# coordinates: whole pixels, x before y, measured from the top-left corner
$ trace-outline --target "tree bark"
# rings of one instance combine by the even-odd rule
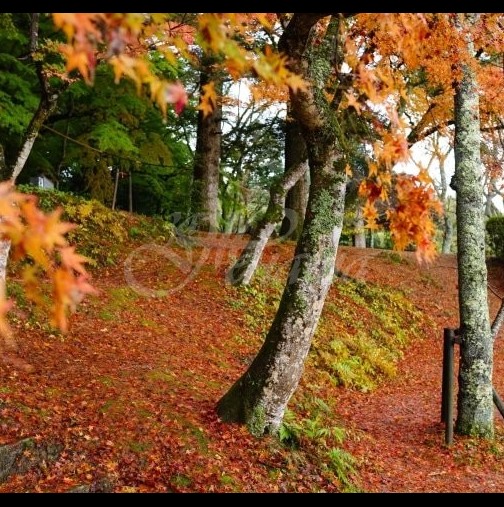
[[[280,236],[285,239],[296,241],[301,237],[302,229],[307,206],[309,190],[309,173],[307,170],[298,180],[289,192],[287,193],[285,205],[286,213],[280,229]]]
[[[491,331],[492,341],[496,341],[495,340],[502,324],[504,320],[504,298],[502,301],[501,299],[501,304],[497,313],[491,326]]]
[[[222,77],[219,72],[214,70],[215,59],[204,55],[202,59],[202,68],[200,78],[200,93],[204,86],[213,80],[218,99],[213,112],[205,117],[202,110],[198,111],[197,140],[194,161],[193,186],[192,193],[192,209],[196,216],[196,225],[198,229],[205,231],[218,231],[218,192],[221,145],[221,135],[222,105],[221,101],[222,91]]]
[[[279,308],[261,349],[249,368],[217,404],[218,415],[225,421],[245,423],[255,436],[276,432],[280,426],[288,401],[298,385],[312,340],[334,272],[336,254],[343,223],[344,201],[346,186],[345,159],[336,142],[336,133],[332,122],[337,106],[334,102],[329,105],[322,91],[326,80],[331,70],[330,56],[337,47],[334,35],[338,20],[337,16],[333,17],[322,43],[315,50],[309,43],[312,28],[325,14],[294,14],[280,40],[279,49],[288,55],[291,69],[312,81],[306,91],[291,94],[292,114],[300,124],[307,146],[311,180],[308,204],[302,235],[297,245],[295,255]]]
[[[453,185],[457,194],[457,225],[459,297],[461,340],[461,360],[459,374],[458,412],[455,431],[460,434],[491,438],[494,434],[492,388],[493,344],[490,327],[487,293],[487,270],[485,260],[485,231],[483,201],[482,172],[480,156],[480,135],[479,100],[476,77],[473,71],[465,64],[461,81],[456,84],[455,105],[455,172]]]
[[[453,226],[450,218],[447,213],[447,211],[445,208],[444,221],[444,227],[442,247],[442,254],[449,254],[451,251],[451,247],[453,240]]]
[[[355,219],[354,224],[355,231],[354,236],[354,246],[358,248],[366,248],[366,239],[365,226],[363,217],[362,212],[361,203],[357,202]]]
[[[9,179],[14,185],[17,178],[21,172],[30,154],[41,127],[56,107],[59,94],[51,92],[48,80],[42,69],[41,62],[35,62],[37,73],[41,89],[41,99],[37,109],[28,126],[17,154],[14,163],[9,169],[10,174]],[[4,240],[0,242],[0,283],[5,291],[6,272],[9,253],[11,244],[9,240]],[[38,48],[39,13],[32,13],[32,19],[30,29],[30,40],[29,44],[30,52],[33,53]],[[6,165],[2,148],[2,168]]]
[[[287,193],[285,204],[285,208],[289,210],[284,217],[280,230],[280,236],[289,238],[296,241],[300,238],[307,204],[308,192],[308,180],[307,182],[308,170],[294,185]],[[285,171],[294,166],[298,165],[306,160],[307,155],[306,146],[299,124],[294,120],[290,118],[292,114],[288,111],[288,118],[285,125]]]
[[[250,367],[218,403],[218,414],[224,421],[245,423],[252,434],[259,436],[265,433],[275,433],[279,428],[288,402],[299,382],[314,333],[318,323],[325,299],[333,278],[336,254],[343,223],[344,199],[346,185],[344,172],[334,170],[334,164],[338,159],[338,153],[324,149],[324,161],[310,157],[311,181],[309,200],[302,236],[298,243],[287,283],[277,313],[263,345]],[[309,149],[312,153],[318,150],[320,144]]]
[[[0,292],[1,290],[4,297],[5,297],[6,272],[8,260],[11,244],[10,240],[0,240]],[[6,168],[5,154],[4,149],[2,145],[0,145],[0,171],[4,171]],[[0,220],[2,220],[1,216]]]
[[[444,207],[444,215],[443,220],[444,228],[443,232],[442,253],[447,254],[451,252],[451,247],[453,239],[453,226],[449,214],[449,202],[447,198],[447,192],[448,186],[446,174],[445,162],[447,154],[441,153],[438,143],[434,148],[437,150],[439,161],[439,167],[441,183],[441,187],[438,193]],[[436,144],[440,141],[436,140]]]
[[[234,285],[248,285],[250,282],[261,257],[264,249],[273,231],[283,217],[284,213],[285,196],[287,192],[307,171],[308,162],[302,162],[295,166],[291,167],[283,176],[280,181],[272,186],[270,190],[270,198],[267,210],[265,214],[253,232],[247,245],[234,265],[227,273],[227,278],[230,283]]]

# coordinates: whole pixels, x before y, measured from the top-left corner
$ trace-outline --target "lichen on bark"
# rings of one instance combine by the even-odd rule
[[[479,99],[475,72],[467,65],[463,65],[461,80],[456,84],[455,103],[455,167],[454,184],[457,194],[457,230],[459,299],[461,346],[461,358],[459,376],[458,411],[455,431],[460,434],[489,438],[494,436],[492,385],[493,351],[487,296],[487,274],[485,254],[485,236],[483,195],[480,150]]]

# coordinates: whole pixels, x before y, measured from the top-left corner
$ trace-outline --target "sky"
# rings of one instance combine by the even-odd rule
[[[428,164],[430,157],[428,150],[428,141],[421,141],[414,144],[410,151],[411,156],[414,160],[422,162],[425,167]],[[448,186],[454,173],[455,164],[453,148],[449,153],[445,162],[445,168],[448,185],[447,192],[449,196],[455,197],[455,192]],[[236,83],[232,86],[230,93],[245,103],[250,99],[250,93],[247,85],[243,81],[242,84]],[[395,169],[398,172],[404,172],[412,174],[418,174],[418,168],[414,162],[398,164]],[[429,169],[429,173],[432,179],[436,182],[440,182],[439,169],[439,164],[435,160]],[[502,196],[495,196],[493,202],[497,208],[504,213],[504,204]],[[448,146],[448,138],[441,138],[440,143],[444,153]],[[286,110],[285,106],[271,106],[272,115],[280,108],[284,111]]]

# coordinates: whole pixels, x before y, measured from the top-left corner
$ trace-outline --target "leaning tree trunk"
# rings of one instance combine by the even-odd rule
[[[279,232],[280,238],[296,241],[300,238],[302,231],[307,206],[309,190],[309,172],[306,171],[287,194],[285,202],[285,215]]]
[[[307,171],[294,185],[287,193],[285,204],[286,213],[283,220],[280,230],[280,236],[297,241],[301,235],[307,203],[308,191]],[[294,166],[298,165],[306,159],[307,155],[306,148],[306,144],[299,125],[291,116],[290,108],[289,106],[288,117],[285,124],[285,171]]]
[[[198,111],[197,138],[194,160],[193,185],[192,192],[192,210],[196,217],[196,225],[199,230],[208,231],[216,231],[218,227],[218,204],[219,168],[221,152],[221,136],[222,104],[221,100],[222,92],[222,75],[214,69],[215,59],[204,55],[202,59],[202,68],[200,78],[200,92],[204,86],[213,81],[217,95],[217,102],[212,112],[205,117],[202,110]]]
[[[492,437],[494,432],[492,389],[493,344],[490,327],[487,297],[487,272],[485,260],[485,231],[483,201],[482,172],[480,157],[480,137],[479,98],[475,73],[465,64],[461,81],[456,85],[455,104],[455,166],[454,185],[457,195],[457,207],[458,274],[461,341],[461,360],[459,372],[458,412],[456,424],[456,430],[458,434]]]
[[[35,63],[38,79],[41,86],[41,99],[38,107],[27,128],[13,165],[8,168],[10,182],[15,183],[17,178],[21,172],[30,154],[39,132],[43,124],[56,108],[59,93],[53,91],[49,89],[49,80],[42,68],[41,62],[37,61]],[[9,240],[0,241],[0,281],[4,291],[8,258],[11,244]],[[33,13],[30,29],[30,53],[32,54],[38,49],[39,13]],[[5,159],[1,162],[5,165]],[[2,150],[2,158],[4,157]]]
[[[248,370],[218,403],[218,414],[223,420],[245,423],[254,435],[276,432],[281,422],[288,402],[299,382],[310,346],[334,272],[336,254],[343,223],[344,199],[346,185],[344,170],[336,171],[333,166],[338,159],[337,154],[313,145],[309,151],[324,151],[326,156],[321,160],[315,160],[310,156],[311,182],[308,206],[302,236],[298,243],[287,283],[275,318],[262,347]]]
[[[307,146],[311,180],[308,204],[302,235],[298,243],[288,279],[278,310],[262,347],[249,368],[221,399],[217,405],[218,414],[224,421],[245,423],[253,434],[275,433],[280,426],[288,401],[298,385],[309,348],[333,277],[337,248],[342,228],[346,185],[345,162],[337,144],[334,121],[339,101],[328,102],[322,91],[331,70],[331,65],[322,66],[337,48],[335,34],[338,30],[338,16],[332,17],[323,42],[315,46],[310,44],[313,27],[325,14],[307,13],[293,15],[280,40],[279,49],[287,54],[292,70],[312,81],[308,88],[290,96],[294,116],[300,124]]]
[[[283,176],[280,181],[272,185],[270,192],[270,198],[267,210],[264,216],[254,230],[247,245],[236,262],[227,274],[228,281],[234,285],[245,285],[249,284],[261,257],[263,251],[274,229],[280,222],[284,214],[284,206],[286,193],[307,171],[308,162],[302,162],[295,166],[291,167]]]
[[[6,270],[7,266],[8,258],[10,250],[11,244],[10,240],[0,240],[0,290],[5,297]],[[0,171],[3,175],[6,172],[7,168],[6,169],[5,154],[3,146],[4,145],[0,145]]]
[[[54,110],[56,108],[57,96],[52,97],[43,97],[28,127],[14,163],[10,169],[10,179],[13,185],[21,172],[30,154],[41,127]],[[11,244],[9,240],[4,240],[0,242],[0,283],[5,284],[6,272],[8,258]]]

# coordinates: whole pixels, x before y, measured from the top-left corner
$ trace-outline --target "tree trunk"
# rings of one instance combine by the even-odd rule
[[[451,251],[451,247],[453,240],[453,226],[450,218],[447,213],[447,211],[445,208],[444,223],[444,230],[443,234],[442,253],[445,254],[449,254]]]
[[[461,341],[461,360],[459,374],[458,412],[455,431],[460,434],[492,438],[494,432],[493,417],[492,383],[493,343],[491,335],[487,297],[487,272],[485,260],[485,233],[482,179],[482,168],[480,158],[480,137],[479,98],[475,74],[468,66],[464,64],[462,80],[456,85],[455,104],[455,166],[454,185],[457,195],[457,208],[458,272]]]
[[[200,81],[200,93],[204,86],[213,80],[218,99],[217,103],[212,113],[204,117],[203,111],[198,111],[197,140],[194,161],[193,186],[192,193],[192,209],[196,216],[196,224],[198,229],[205,231],[218,231],[218,191],[221,144],[221,134],[222,106],[221,100],[222,92],[222,76],[212,68],[216,61],[212,58],[203,57]]]
[[[322,43],[312,47],[309,43],[313,27],[325,14],[307,13],[293,15],[279,42],[279,49],[287,54],[291,69],[312,81],[307,90],[290,95],[293,115],[299,123],[307,146],[311,180],[308,205],[301,238],[297,245],[295,255],[278,310],[264,343],[250,367],[217,404],[218,415],[225,421],[245,423],[253,434],[259,436],[265,433],[275,433],[279,428],[288,402],[298,384],[303,368],[334,272],[336,254],[343,223],[344,199],[346,187],[345,160],[337,145],[334,124],[338,101],[328,103],[322,91],[332,67],[320,63],[329,61],[337,46],[334,32],[338,30],[338,16],[333,16]]]
[[[37,109],[29,124],[25,133],[20,147],[17,153],[14,164],[9,169],[9,178],[13,185],[21,172],[32,150],[34,143],[43,124],[56,108],[59,94],[50,92],[48,79],[43,72],[40,62],[35,62],[37,73],[41,87],[41,99]],[[0,241],[0,282],[5,292],[6,268],[11,244],[9,240]],[[30,29],[30,51],[33,53],[38,47],[39,13],[33,13]],[[3,148],[0,162],[3,168],[5,164]]]
[[[8,258],[10,250],[11,244],[10,240],[0,240],[0,291],[3,291],[2,294],[5,298],[5,291],[6,273]],[[0,145],[0,171],[3,173],[6,169],[5,154],[4,150],[3,145]]]
[[[362,217],[362,212],[361,203],[357,202],[356,212],[354,226],[355,231],[354,236],[354,246],[358,248],[366,248],[366,236],[363,215]]]
[[[302,236],[298,243],[287,283],[277,313],[263,345],[250,367],[218,403],[218,413],[222,420],[247,424],[250,432],[258,436],[267,433],[275,433],[279,428],[288,402],[299,382],[303,368],[333,275],[338,244],[342,228],[346,182],[345,173],[334,169],[334,164],[338,159],[337,154],[324,149],[325,155],[323,162],[310,156],[311,182],[308,206]],[[310,152],[316,152],[319,146],[311,146]]]
[[[299,240],[302,232],[303,224],[307,206],[309,190],[309,172],[306,171],[287,194],[285,206],[286,212],[280,231],[280,237],[294,241]]]
[[[227,276],[228,281],[234,285],[245,285],[249,284],[261,257],[264,249],[273,231],[282,218],[284,213],[285,194],[307,171],[307,162],[302,162],[295,166],[291,167],[283,176],[280,181],[272,186],[270,190],[270,198],[267,210],[264,216],[259,223],[252,234],[249,242],[232,268],[228,271]]]
[[[129,208],[129,212],[133,214],[133,191],[132,178],[132,174],[130,170],[128,180],[128,194]]]
[[[284,217],[280,230],[280,236],[297,241],[301,235],[307,203],[308,191],[308,170],[304,175],[298,179],[292,188],[288,191],[285,202],[285,209],[289,210]],[[306,160],[307,155],[306,148],[306,144],[299,125],[294,119],[290,119],[290,111],[285,125],[285,171],[287,172],[291,167],[296,166]]]
[[[11,168],[10,180],[14,183],[22,170],[30,154],[41,127],[47,119],[54,111],[56,107],[58,97],[57,93],[50,96],[43,96],[35,113],[31,120],[23,139],[20,149],[19,149],[14,163]]]
[[[111,210],[115,210],[117,195],[119,180],[119,176],[120,170],[118,166],[116,169],[116,170],[114,186],[114,190],[112,204]]]

